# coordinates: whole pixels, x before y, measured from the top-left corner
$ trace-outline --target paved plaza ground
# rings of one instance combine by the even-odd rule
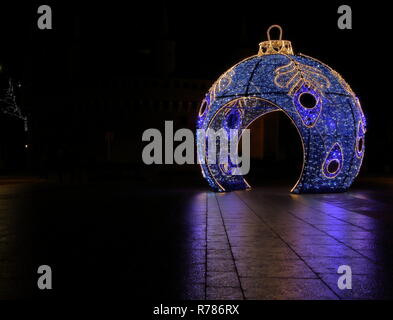
[[[131,182],[112,182],[89,184],[62,184],[29,178],[1,179],[0,186],[0,298],[106,297],[111,298],[174,299],[393,299],[392,267],[393,263],[393,184],[391,179],[367,179],[347,193],[300,195],[289,194],[287,186],[257,187],[251,190],[220,194],[211,192],[205,187],[175,187],[138,188]],[[53,272],[53,290],[48,292],[36,290],[37,268],[43,264],[51,265]],[[339,265],[349,265],[352,270],[352,290],[340,290],[337,285]]]

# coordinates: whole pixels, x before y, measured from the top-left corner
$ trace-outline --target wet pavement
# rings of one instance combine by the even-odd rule
[[[0,298],[29,297],[39,298],[95,296],[108,298],[171,299],[393,299],[392,265],[393,237],[393,184],[388,180],[377,186],[357,187],[346,193],[334,194],[293,195],[284,187],[258,187],[251,190],[220,194],[207,191],[203,188],[138,188],[127,182],[84,184],[55,184],[32,179],[3,181],[0,186]],[[50,291],[40,291],[36,288],[37,268],[41,263],[52,266],[54,289]],[[339,290],[337,283],[340,275],[336,272],[342,264],[352,268],[352,290]]]

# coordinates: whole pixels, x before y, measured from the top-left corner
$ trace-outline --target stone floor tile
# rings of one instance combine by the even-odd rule
[[[246,299],[253,300],[257,300],[261,299],[268,300],[313,300],[320,299],[324,300],[337,299],[339,298],[319,279],[294,279],[272,278],[261,278],[257,279],[251,278],[240,278],[245,297]]]
[[[207,281],[206,285],[208,286],[215,287],[238,287],[239,285],[239,280],[237,275],[235,271],[215,272],[217,271],[208,271],[207,274]]]

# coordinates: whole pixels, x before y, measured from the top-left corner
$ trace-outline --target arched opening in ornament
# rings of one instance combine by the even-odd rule
[[[301,175],[303,163],[303,149],[301,137],[297,129],[289,117],[283,112],[277,110],[261,116],[256,119],[249,125],[251,142],[250,140],[251,165],[249,173],[244,177],[251,186],[267,186],[271,185],[282,186],[287,189],[293,187]],[[241,149],[241,142],[238,147]]]

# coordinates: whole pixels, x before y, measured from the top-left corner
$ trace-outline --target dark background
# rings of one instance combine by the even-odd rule
[[[22,84],[17,93],[20,108],[29,116],[29,131],[26,136],[12,132],[16,127],[14,123],[2,125],[2,144],[23,146],[21,135],[29,146],[23,161],[20,152],[11,152],[5,169],[15,166],[37,171],[44,166],[55,169],[59,153],[64,154],[81,167],[91,167],[109,162],[140,165],[143,145],[140,140],[144,130],[150,127],[163,128],[163,120],[175,120],[175,126],[193,128],[195,116],[201,100],[211,83],[222,73],[241,59],[257,52],[259,42],[266,39],[265,30],[272,24],[280,24],[284,30],[284,38],[291,40],[296,53],[304,53],[327,63],[344,77],[359,97],[368,121],[367,150],[363,172],[385,174],[392,172],[392,110],[389,106],[389,75],[392,69],[389,63],[388,10],[379,4],[350,3],[353,11],[353,30],[338,30],[337,23],[339,2],[325,3],[306,2],[287,4],[279,2],[245,2],[241,3],[197,2],[166,2],[127,4],[121,2],[97,3],[48,2],[53,10],[53,30],[39,30],[36,25],[38,4],[1,5],[0,33],[1,41],[0,61],[3,67],[1,78],[12,77]],[[199,88],[175,88],[171,91],[164,87],[173,79],[200,81]],[[185,112],[184,107],[167,107],[171,96],[190,96],[191,104]],[[107,136],[114,135],[114,144],[119,146],[116,159],[107,159]],[[159,91],[160,81],[164,83]],[[165,91],[171,92],[167,98]]]

